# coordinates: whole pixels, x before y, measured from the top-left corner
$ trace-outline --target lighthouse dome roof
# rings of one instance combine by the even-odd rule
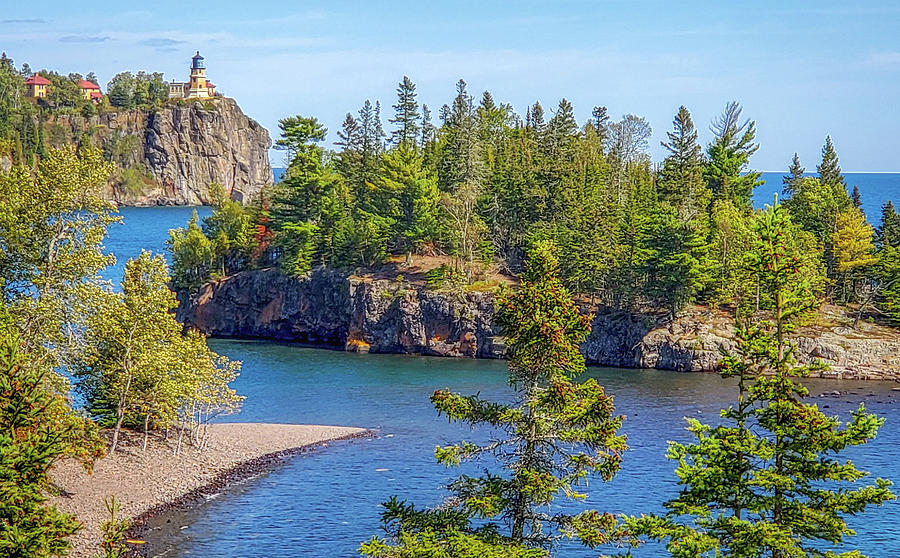
[[[194,69],[205,68],[204,58],[200,54],[198,50],[192,58],[192,68]]]

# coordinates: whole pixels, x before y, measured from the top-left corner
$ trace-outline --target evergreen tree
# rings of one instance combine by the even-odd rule
[[[834,189],[840,188],[846,191],[846,184],[831,137],[827,135],[822,151],[822,161],[817,167],[820,179],[822,183]]]
[[[755,122],[748,119],[742,121],[742,107],[736,102],[727,103],[724,113],[715,119],[711,127],[714,137],[707,149],[708,163],[706,169],[706,177],[709,187],[716,199],[729,199],[737,207],[747,211],[751,210],[753,189],[759,185],[760,173],[749,170],[749,159],[760,147],[755,141],[756,131]]]
[[[859,209],[862,205],[861,194],[857,185],[854,185],[851,195],[851,199],[854,206]]]
[[[608,135],[609,129],[609,119],[607,107],[603,106],[595,106],[592,111],[592,124],[594,127],[601,144],[604,143]]]
[[[893,247],[900,246],[900,216],[890,200],[882,207],[882,223],[878,233],[878,240],[880,245]]]
[[[669,153],[663,163],[659,178],[658,189],[660,200],[673,206],[682,220],[691,220],[706,209],[710,197],[703,175],[702,149],[697,141],[698,133],[694,126],[689,111],[682,105],[673,122],[674,130],[667,133],[668,142],[660,142]]]
[[[858,485],[869,474],[859,470],[850,462],[838,459],[844,449],[862,444],[874,437],[884,420],[866,412],[862,404],[845,425],[821,412],[815,404],[802,402],[809,392],[796,378],[808,375],[812,367],[795,365],[795,346],[786,340],[797,320],[817,306],[805,285],[796,282],[800,261],[790,255],[786,231],[791,227],[787,213],[777,204],[757,218],[755,246],[749,261],[774,303],[771,319],[736,325],[737,352],[724,357],[721,374],[738,379],[737,405],[722,411],[722,424],[713,427],[690,418],[688,429],[696,438],[695,444],[670,443],[668,458],[678,461],[677,472],[682,489],[679,495],[665,504],[668,514],[627,518],[627,533],[665,542],[671,556],[728,556],[785,558],[789,556],[861,556],[858,552],[826,553],[821,546],[841,543],[854,532],[847,526],[845,517],[894,499],[890,482],[879,478],[869,485]]]
[[[432,142],[433,142],[436,130],[432,122],[431,111],[427,105],[423,104],[422,107],[423,112],[420,145],[423,149]]]
[[[302,179],[317,171],[319,162],[321,158],[322,149],[317,144],[325,139],[327,131],[314,117],[304,117],[299,115],[284,118],[279,121],[280,137],[275,143],[275,148],[287,151],[287,157],[288,167],[283,180],[289,179],[298,173]]]
[[[71,545],[68,540],[81,526],[73,516],[60,512],[56,507],[47,504],[47,493],[51,488],[50,471],[53,465],[65,457],[76,457],[89,472],[92,464],[103,452],[103,444],[97,435],[96,426],[70,409],[66,396],[53,391],[49,386],[55,374],[47,361],[36,360],[23,351],[23,344],[11,315],[0,298],[0,394],[0,478],[0,555],[10,558],[46,558],[65,555]]]
[[[834,235],[837,230],[838,223],[837,218],[840,213],[852,207],[852,201],[843,184],[828,183],[819,178],[807,177],[797,184],[792,197],[785,202],[785,208],[790,211],[792,219],[805,230],[813,234],[824,248],[824,255],[827,277],[833,280],[837,277],[836,262],[833,243]]]
[[[314,263],[334,262],[343,233],[351,227],[349,209],[349,193],[343,180],[334,170],[325,164],[323,149],[316,144],[324,139],[326,131],[316,119],[297,116],[291,121],[297,125],[287,127],[282,134],[282,139],[294,155],[289,164],[286,176],[274,189],[269,213],[274,234],[273,243],[279,265],[291,275],[301,275],[307,272]]]
[[[457,93],[441,131],[443,145],[439,165],[439,184],[442,191],[451,192],[465,184],[476,191],[476,195],[481,189],[484,170],[478,138],[476,114],[472,98],[467,92],[466,84],[462,79],[457,84]]]
[[[656,211],[651,217],[642,250],[643,271],[647,276],[644,292],[645,296],[656,302],[660,307],[667,308],[672,318],[686,305],[694,301],[698,292],[704,288],[711,280],[706,274],[708,270],[706,236],[699,222],[683,222],[672,211],[663,208]]]
[[[412,147],[402,143],[399,148],[386,153],[382,160],[382,169],[376,182],[373,186],[373,198],[376,202],[372,209],[376,214],[389,220],[392,232],[389,242],[391,251],[405,253],[408,261],[410,255],[425,245],[432,245],[439,239],[439,205],[440,195],[434,177],[429,175],[424,167],[422,156]]]
[[[900,246],[884,243],[877,252],[878,261],[875,267],[874,277],[876,284],[878,307],[893,325],[900,325]]]
[[[558,262],[551,244],[539,242],[531,253],[519,292],[506,292],[498,302],[498,321],[504,329],[508,348],[510,382],[515,392],[513,403],[505,404],[438,390],[431,396],[436,409],[451,420],[488,425],[506,434],[484,447],[468,442],[436,448],[436,459],[450,467],[483,454],[494,454],[504,469],[495,473],[488,471],[481,477],[462,476],[449,487],[455,495],[448,507],[421,511],[394,499],[383,516],[399,546],[392,548],[384,541],[375,538],[361,548],[369,556],[482,555],[477,553],[447,553],[454,539],[462,535],[499,547],[510,546],[509,556],[544,556],[543,550],[525,554],[522,546],[546,550],[563,534],[575,535],[591,547],[607,542],[616,522],[614,515],[590,510],[575,515],[561,511],[551,514],[545,511],[561,494],[574,499],[582,497],[577,488],[593,473],[608,481],[618,471],[626,437],[618,434],[623,418],[614,415],[613,400],[593,378],[576,384],[573,380],[586,369],[578,347],[590,330],[590,316],[582,315],[558,276]],[[439,554],[415,553],[428,541]]]
[[[380,157],[384,148],[384,136],[380,116],[380,103],[373,104],[367,99],[359,111],[357,120],[358,128],[358,135],[356,143],[358,149],[355,155],[356,164],[352,166],[352,172],[345,175],[348,185],[359,203],[365,203],[369,184],[375,180],[380,162]]]
[[[782,192],[785,198],[789,198],[793,193],[798,184],[803,180],[805,170],[800,161],[799,156],[796,152],[789,168],[789,175],[783,177],[783,190]]]
[[[399,146],[415,147],[417,142],[420,128],[418,105],[416,98],[416,85],[405,75],[397,88],[398,102],[393,106],[396,116],[389,121],[397,126],[391,135],[393,144]]]

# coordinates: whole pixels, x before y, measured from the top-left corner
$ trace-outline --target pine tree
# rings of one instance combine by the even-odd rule
[[[339,140],[334,143],[344,151],[355,151],[359,149],[359,124],[351,113],[347,113],[343,122],[341,130],[337,132]]]
[[[447,548],[459,534],[509,549],[508,556],[540,556],[562,535],[578,536],[589,547],[607,543],[617,520],[611,514],[590,510],[575,514],[559,511],[549,515],[546,510],[560,494],[575,499],[582,497],[577,488],[592,474],[609,481],[619,469],[622,452],[626,449],[624,436],[617,434],[624,417],[614,415],[613,400],[593,378],[576,384],[573,379],[586,370],[579,346],[589,332],[591,316],[583,315],[558,277],[558,261],[551,243],[538,243],[530,254],[519,292],[506,292],[499,300],[497,317],[506,334],[510,380],[515,395],[512,403],[501,403],[439,390],[431,396],[436,409],[451,420],[487,425],[506,434],[484,447],[468,442],[436,448],[436,459],[449,467],[487,453],[496,456],[503,470],[478,477],[464,475],[449,486],[454,495],[447,507],[422,511],[396,499],[388,503],[384,517],[399,547],[389,547],[385,541],[374,539],[362,547],[369,556],[481,556],[478,552],[447,554]],[[415,553],[427,541],[444,554]],[[524,553],[523,546],[537,549],[531,553]]]
[[[605,142],[609,129],[609,119],[607,107],[603,106],[595,106],[592,111],[592,124],[596,131],[601,144]]]
[[[835,190],[840,188],[846,191],[846,184],[831,137],[827,135],[825,143],[822,149],[822,160],[817,169],[821,182]]]
[[[391,133],[392,143],[397,146],[404,145],[415,148],[420,130],[418,104],[416,100],[416,85],[405,75],[397,88],[398,101],[393,107],[396,115],[389,121],[398,127]]]
[[[658,190],[661,201],[668,203],[676,209],[681,219],[690,220],[706,210],[710,197],[703,175],[702,149],[697,141],[698,133],[693,124],[690,114],[686,107],[681,106],[673,122],[674,130],[667,133],[668,142],[660,142],[670,154],[665,158],[659,178]]]
[[[857,185],[854,185],[851,195],[851,199],[854,206],[859,209],[862,205],[861,194]]]
[[[663,208],[656,211],[651,217],[647,236],[642,246],[643,273],[647,276],[644,292],[645,296],[653,300],[661,307],[666,308],[673,317],[686,305],[694,301],[698,292],[704,288],[711,280],[706,274],[708,269],[706,236],[699,221],[682,221],[670,210]]]
[[[721,367],[723,376],[737,378],[738,396],[736,405],[722,411],[722,424],[714,427],[688,418],[688,429],[696,438],[695,444],[670,443],[668,458],[676,460],[681,494],[665,504],[668,514],[627,518],[627,533],[665,542],[671,556],[726,556],[786,558],[790,556],[861,556],[856,550],[825,554],[824,544],[838,545],[853,533],[844,518],[896,498],[890,490],[891,482],[879,478],[867,486],[859,483],[869,474],[859,470],[849,461],[839,459],[840,452],[873,439],[884,420],[866,412],[862,405],[843,426],[837,418],[825,415],[813,404],[802,401],[809,391],[794,378],[807,376],[813,367],[795,365],[795,347],[785,338],[794,328],[797,320],[817,306],[807,287],[795,281],[801,261],[791,255],[787,240],[790,221],[786,212],[777,204],[757,218],[756,242],[749,262],[774,302],[771,319],[736,326],[737,352],[726,354]]]
[[[476,114],[472,98],[467,91],[466,84],[462,79],[457,84],[457,94],[450,109],[445,123],[441,131],[443,146],[438,167],[439,172],[438,177],[441,190],[445,192],[452,192],[465,183],[479,193],[484,175],[484,166],[479,143]]]
[[[878,240],[881,246],[890,246],[895,247],[900,246],[900,215],[895,209],[890,199],[882,208],[882,223],[878,233]]]
[[[783,177],[783,195],[788,199],[793,193],[798,184],[803,180],[805,170],[800,161],[799,156],[796,152],[789,168],[789,175]]]
[[[755,122],[748,119],[742,121],[742,107],[736,102],[727,103],[725,110],[713,123],[711,127],[715,137],[707,149],[708,164],[706,168],[706,176],[709,187],[716,199],[730,199],[735,206],[744,210],[750,211],[753,191],[759,184],[760,173],[749,170],[749,159],[760,147],[755,141],[756,131]]]
[[[369,184],[375,180],[380,162],[380,157],[384,148],[384,134],[380,117],[380,103],[376,102],[374,106],[368,98],[358,113],[358,152],[355,156],[357,160],[352,174],[345,176],[353,194],[359,203],[365,203]]]
[[[391,252],[405,253],[408,261],[411,254],[426,245],[433,245],[439,237],[439,206],[440,194],[434,178],[425,170],[422,156],[411,146],[403,145],[386,153],[382,159],[382,168],[373,187],[371,198],[374,202],[370,210],[377,215],[389,220],[389,225],[392,230],[389,248]]]
[[[420,147],[424,149],[433,141],[436,131],[432,121],[431,111],[427,105],[423,104],[422,107],[423,112],[422,121],[422,130],[420,142]]]

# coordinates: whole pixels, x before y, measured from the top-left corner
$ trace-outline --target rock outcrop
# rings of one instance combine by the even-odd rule
[[[234,200],[245,202],[254,197],[264,186],[273,182],[273,175],[268,156],[271,140],[266,129],[244,114],[233,99],[223,98],[173,102],[156,111],[133,110],[103,113],[89,118],[71,115],[56,115],[44,126],[56,138],[54,142],[78,141],[85,136],[129,172],[127,176],[121,173],[110,183],[107,194],[110,200],[122,205],[201,205],[210,203],[209,187],[211,183],[220,183]]]
[[[180,321],[213,336],[283,340],[362,352],[397,353],[417,353],[431,355],[488,358],[500,358],[504,351],[490,320],[493,314],[493,297],[483,293],[471,293],[458,297],[411,288],[405,283],[383,280],[373,281],[353,277],[334,271],[319,269],[302,279],[291,278],[273,270],[243,272],[205,285],[192,297],[182,296],[177,314]]]
[[[502,358],[505,348],[498,328],[493,324],[494,298],[490,293],[473,292],[462,294],[430,291],[425,286],[390,280],[354,277],[334,271],[318,270],[301,279],[284,276],[275,270],[246,271],[205,285],[193,297],[182,296],[178,319],[213,336],[273,339],[365,352],[402,353],[481,358]],[[693,310],[673,321],[652,315],[623,312],[597,312],[582,351],[588,363],[605,366],[693,371],[713,371],[720,358],[720,348],[734,348],[730,317],[708,310]],[[864,331],[838,327],[803,328],[796,337],[800,361],[809,362],[819,359],[831,366],[825,376],[864,379],[900,379],[900,339],[895,331],[864,324]]]

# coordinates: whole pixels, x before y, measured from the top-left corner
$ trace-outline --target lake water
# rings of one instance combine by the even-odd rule
[[[427,399],[436,388],[444,388],[501,399],[509,396],[504,362],[387,355],[363,355],[261,342],[211,340],[213,349],[245,364],[234,386],[247,398],[242,412],[227,420],[346,425],[378,429],[377,438],[339,443],[290,460],[285,466],[245,482],[188,512],[167,515],[155,522],[149,538],[156,541],[154,551],[167,557],[209,557],[354,556],[360,543],[379,533],[379,504],[395,494],[421,505],[439,505],[444,494],[440,487],[461,472],[478,473],[486,463],[470,464],[460,470],[448,470],[434,463],[433,447],[464,439],[485,440],[488,434],[439,419]],[[676,493],[673,465],[664,458],[666,440],[685,440],[684,416],[716,421],[718,410],[733,398],[733,384],[714,375],[594,368],[589,370],[616,398],[617,410],[627,416],[624,428],[630,447],[618,476],[611,483],[592,482],[585,505],[608,511],[635,513],[660,510],[660,503]],[[862,467],[886,478],[900,479],[900,461],[896,457],[900,442],[900,393],[890,389],[897,384],[811,381],[813,394],[840,390],[847,395],[817,399],[831,413],[846,416],[861,401],[888,421],[876,440],[846,454]],[[118,281],[124,261],[144,248],[162,252],[168,229],[184,225],[192,208],[131,208],[122,210],[125,224],[111,228],[106,247],[120,258],[118,266],[104,276]],[[900,504],[894,502],[851,520],[858,533],[853,545],[873,557],[895,556],[900,549]],[[558,548],[558,556],[588,557],[598,555],[571,543]],[[897,180],[878,190],[863,191],[864,199],[899,191]],[[654,557],[666,555],[659,546],[647,546],[635,556]]]
[[[845,180],[851,193],[854,185],[858,186],[861,194],[862,208],[871,224],[880,226],[882,207],[889,199],[896,204],[900,201],[900,173],[845,173]],[[756,207],[762,207],[766,204],[771,204],[776,193],[781,197],[784,173],[763,173],[761,178],[765,181],[764,185],[757,187],[754,193],[754,203]]]

